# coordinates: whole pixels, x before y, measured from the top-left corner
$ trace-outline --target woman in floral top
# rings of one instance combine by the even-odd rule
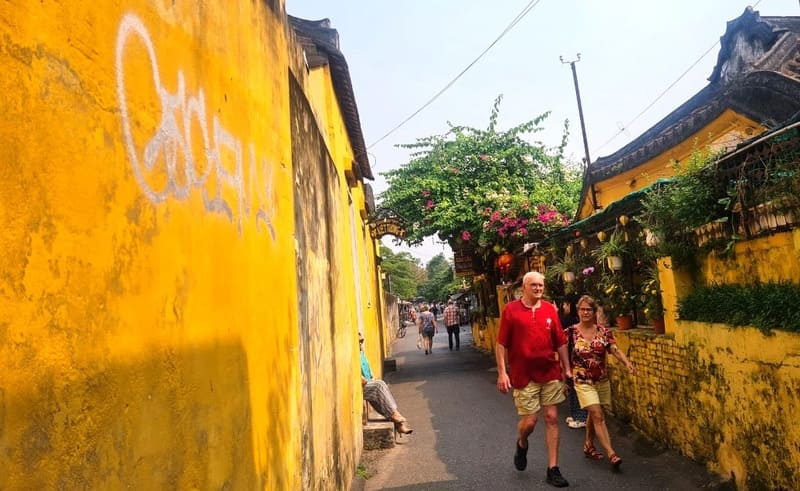
[[[596,323],[596,305],[593,298],[585,295],[578,300],[577,307],[580,322],[571,328],[568,337],[570,349],[570,360],[574,381],[574,386],[581,408],[588,410],[586,437],[583,451],[587,458],[599,460],[604,457],[594,448],[593,441],[595,436],[606,451],[613,470],[618,471],[623,460],[613,451],[602,407],[611,405],[611,392],[608,378],[607,353],[613,354],[634,376],[637,370],[617,346],[612,331]]]

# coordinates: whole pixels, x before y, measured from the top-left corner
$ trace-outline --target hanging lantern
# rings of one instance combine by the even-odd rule
[[[618,219],[620,224],[624,227],[629,223],[629,217],[626,215],[621,215]]]
[[[506,274],[510,269],[513,263],[513,255],[509,252],[505,252],[497,258],[497,266],[499,270],[502,274]]]
[[[583,238],[580,241],[580,245],[582,249],[587,249],[588,245],[588,243],[587,239]]]
[[[605,232],[601,230],[596,234],[597,236],[597,238],[601,243],[605,241],[606,237],[606,233]]]
[[[567,255],[571,256],[573,252],[573,247],[571,244],[566,246],[566,251]]]

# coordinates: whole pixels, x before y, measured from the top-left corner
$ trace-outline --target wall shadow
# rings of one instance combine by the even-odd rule
[[[45,367],[23,392],[14,392],[8,387],[0,387],[0,489],[189,489],[251,489],[265,486],[267,477],[256,472],[254,461],[247,354],[239,343],[220,344],[188,350],[155,347],[148,356],[128,363],[106,364],[100,359],[97,366],[62,370]],[[269,437],[271,445],[282,446],[286,437],[274,431]],[[278,413],[286,408],[276,407],[269,409]]]

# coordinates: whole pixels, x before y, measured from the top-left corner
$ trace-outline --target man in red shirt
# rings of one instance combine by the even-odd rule
[[[518,437],[514,462],[516,469],[522,471],[527,467],[528,436],[533,432],[537,422],[539,410],[543,408],[545,426],[545,438],[548,455],[547,483],[559,487],[569,486],[558,468],[559,429],[556,404],[565,400],[565,385],[561,382],[572,378],[567,351],[567,339],[563,332],[556,307],[542,298],[544,290],[544,276],[536,271],[524,274],[522,283],[523,293],[520,299],[509,302],[505,307],[501,316],[496,349],[496,357],[498,372],[497,389],[504,394],[513,388],[513,396],[520,419],[518,425]]]

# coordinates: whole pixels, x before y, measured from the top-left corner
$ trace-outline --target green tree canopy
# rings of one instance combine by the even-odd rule
[[[428,301],[437,302],[445,301],[449,295],[459,289],[460,283],[454,280],[453,267],[443,254],[438,254],[431,259],[426,265],[427,279],[418,286],[418,295],[427,299]]]
[[[410,225],[405,240],[411,244],[418,244],[434,234],[454,247],[464,243],[482,250],[494,248],[495,252],[540,239],[566,224],[577,208],[581,184],[580,169],[565,163],[564,152],[569,128],[566,122],[560,145],[550,149],[540,142],[531,143],[522,137],[542,130],[541,124],[549,112],[503,132],[497,130],[500,96],[494,103],[487,130],[452,125],[446,134],[419,138],[416,143],[400,146],[414,150],[410,161],[398,169],[382,173],[388,184],[387,190],[381,194],[381,206],[393,211]]]
[[[392,293],[402,299],[410,299],[416,296],[417,289],[420,282],[420,277],[424,272],[417,259],[407,252],[401,252],[396,254],[388,247],[381,245],[380,252],[382,260],[381,265],[382,270],[389,277]]]

